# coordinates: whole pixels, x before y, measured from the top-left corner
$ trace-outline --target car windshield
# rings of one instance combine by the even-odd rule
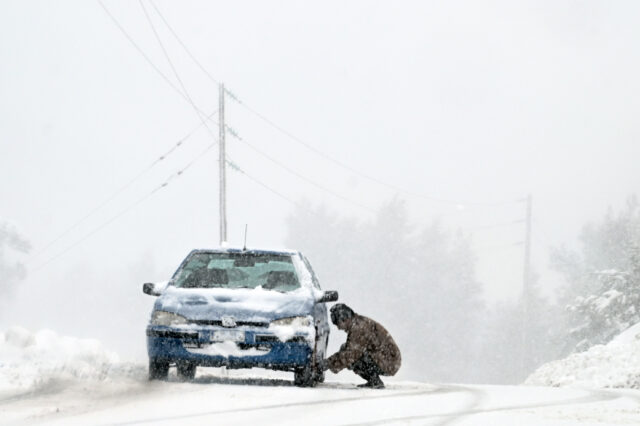
[[[300,284],[290,255],[257,254],[253,253],[196,253],[191,256],[178,272],[177,277],[174,281],[175,286],[181,288],[256,288],[260,286],[264,289],[286,292],[300,288]]]

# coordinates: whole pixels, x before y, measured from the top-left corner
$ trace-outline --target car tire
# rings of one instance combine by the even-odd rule
[[[314,381],[317,383],[324,383],[325,379],[325,375],[324,371],[320,371],[319,369],[315,369],[314,376]]]
[[[195,377],[197,367],[196,364],[188,362],[177,362],[177,371],[178,377],[182,380],[193,380]]]
[[[316,368],[314,372],[315,376],[314,375],[314,380],[318,383],[324,383],[325,379],[325,371],[319,368]],[[321,357],[323,361],[326,357],[326,352],[328,345],[328,334],[325,338],[324,343],[324,352]],[[316,361],[316,366],[320,365],[320,361]]]
[[[308,366],[301,367],[294,370],[294,385],[300,387],[311,387],[315,386],[316,382],[315,377],[314,370],[311,365],[306,365]]]
[[[149,380],[166,380],[168,375],[169,366],[169,362],[155,359],[149,359]]]

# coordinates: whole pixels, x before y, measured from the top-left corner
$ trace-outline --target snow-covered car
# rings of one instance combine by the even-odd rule
[[[299,386],[312,386],[324,380],[324,372],[319,366],[326,354],[329,332],[326,303],[339,299],[336,291],[321,291],[318,280],[309,262],[299,251],[248,250],[224,248],[212,250],[193,250],[185,259],[166,286],[146,282],[143,287],[143,293],[157,296],[146,332],[149,361],[149,379],[166,379],[170,365],[176,364],[178,376],[187,379],[194,378],[197,366],[225,366],[229,368],[249,368],[256,367],[294,372],[294,383]]]

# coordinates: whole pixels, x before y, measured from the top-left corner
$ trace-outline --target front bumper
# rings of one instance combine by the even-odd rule
[[[173,362],[184,361],[203,366],[237,368],[249,368],[256,367],[287,371],[310,364],[312,359],[313,346],[307,334],[297,333],[285,342],[280,341],[276,335],[268,333],[267,329],[249,328],[243,329],[245,336],[244,342],[238,342],[236,351],[226,356],[203,353],[211,344],[213,332],[221,329],[216,327],[182,329],[160,326],[149,326],[146,331],[147,337],[148,358]]]

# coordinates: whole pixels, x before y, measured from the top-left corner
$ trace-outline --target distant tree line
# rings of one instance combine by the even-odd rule
[[[362,222],[340,216],[323,207],[305,204],[295,209],[288,221],[287,245],[301,249],[310,258],[325,288],[338,289],[344,302],[353,306],[355,310],[378,320],[390,330],[402,349],[404,364],[402,373],[417,380],[488,383],[520,383],[541,364],[598,343],[605,343],[626,327],[640,321],[640,250],[640,214],[637,202],[631,198],[625,210],[617,214],[609,212],[601,223],[585,225],[581,238],[581,251],[575,252],[562,247],[552,250],[552,267],[565,278],[566,284],[553,301],[542,297],[535,277],[529,303],[528,322],[524,322],[521,302],[488,305],[482,297],[482,285],[476,277],[475,266],[476,260],[469,237],[458,231],[451,231],[438,221],[419,226],[409,223],[407,208],[401,200],[394,199],[382,207],[372,221]]]
[[[482,287],[475,274],[475,257],[468,237],[459,232],[448,231],[438,220],[420,228],[409,224],[407,209],[402,201],[395,199],[383,206],[371,222],[358,222],[348,218],[339,217],[323,207],[307,205],[294,211],[288,221],[288,244],[305,252],[317,270],[324,287],[339,290],[343,301],[353,306],[355,310],[378,320],[389,329],[401,348],[405,375],[416,379],[439,381],[480,381],[486,378],[486,326],[492,322],[487,317],[488,312],[482,298]]]

